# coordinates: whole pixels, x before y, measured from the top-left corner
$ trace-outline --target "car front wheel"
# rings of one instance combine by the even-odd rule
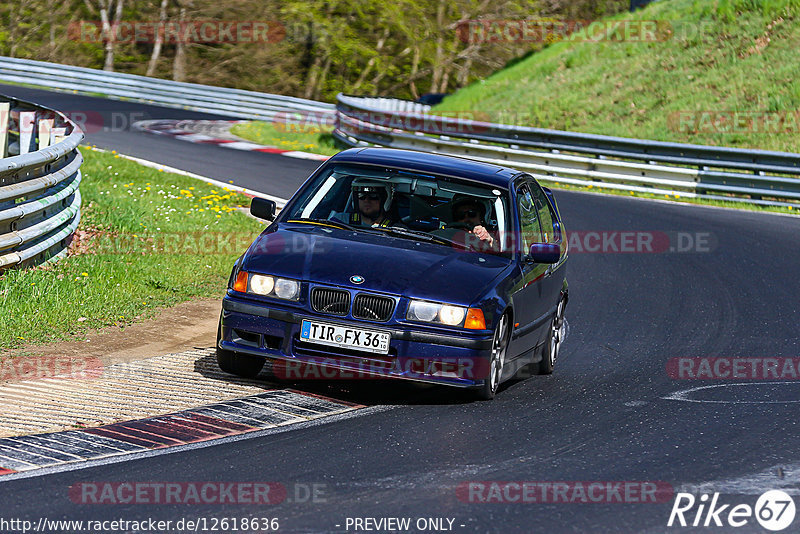
[[[509,336],[509,318],[508,314],[503,314],[496,328],[494,333],[491,351],[487,378],[481,388],[476,391],[478,398],[482,400],[492,400],[496,394],[501,382]]]
[[[218,365],[222,371],[245,378],[255,378],[261,371],[265,363],[265,359],[254,356],[242,354],[220,348],[219,345],[221,338],[221,324],[218,328],[216,350],[216,357]]]

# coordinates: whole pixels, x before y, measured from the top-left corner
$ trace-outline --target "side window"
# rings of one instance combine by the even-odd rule
[[[533,243],[538,243],[542,241],[538,213],[535,202],[528,185],[524,184],[517,189],[517,203],[520,226],[521,242],[521,249],[525,254]]]
[[[543,234],[542,242],[551,243],[557,242],[559,236],[554,226],[555,217],[551,210],[550,204],[544,191],[538,184],[532,183],[531,187],[535,201]]]

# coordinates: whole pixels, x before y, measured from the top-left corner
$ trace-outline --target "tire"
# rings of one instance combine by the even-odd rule
[[[509,326],[510,322],[508,314],[503,314],[494,332],[489,365],[489,375],[482,386],[475,391],[476,397],[480,400],[492,400],[495,396],[500,385],[510,334]]]
[[[221,322],[218,328],[216,348],[216,357],[218,365],[222,371],[244,378],[253,378],[257,377],[264,366],[266,359],[239,353],[219,348],[219,343],[221,339]]]
[[[254,378],[258,376],[265,363],[264,359],[255,356],[245,355],[222,349],[216,348],[216,354],[217,362],[221,370],[227,373],[235,375],[244,378]]]
[[[548,375],[553,373],[554,367],[557,360],[564,334],[565,327],[564,320],[565,305],[566,301],[562,298],[559,302],[556,312],[552,320],[544,346],[542,354],[542,360],[534,367],[536,374],[543,375]]]

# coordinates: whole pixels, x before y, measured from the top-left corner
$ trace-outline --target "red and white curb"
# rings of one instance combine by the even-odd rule
[[[329,156],[300,151],[287,150],[245,141],[227,132],[231,126],[248,121],[238,121],[218,120],[214,121],[204,120],[147,120],[137,122],[132,125],[134,129],[158,135],[164,135],[192,143],[211,144],[238,150],[278,154],[295,158],[322,161],[329,160]],[[210,133],[202,133],[197,131],[200,130]]]
[[[214,440],[312,420],[356,410],[364,406],[288,389],[281,389],[161,416],[78,430],[6,438],[0,439],[0,475],[5,475],[156,450]]]
[[[316,423],[318,419],[348,416],[363,406],[281,386],[259,379],[244,379],[224,373],[218,367],[213,348],[203,348],[103,366],[101,360],[75,357],[68,365],[48,366],[49,360],[32,362],[26,367],[6,367],[7,375],[19,370],[44,376],[0,383],[0,437],[0,475],[14,476],[39,469],[80,468],[74,464],[95,460],[110,461],[118,456],[133,454],[154,454],[173,447],[193,446],[219,439],[233,439],[239,434],[279,431],[290,425]]]

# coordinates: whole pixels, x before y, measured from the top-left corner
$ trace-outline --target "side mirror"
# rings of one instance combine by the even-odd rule
[[[250,208],[250,213],[255,217],[269,221],[271,221],[275,218],[276,204],[274,201],[257,197],[253,197]]]
[[[529,253],[529,259],[536,263],[553,264],[557,263],[560,259],[561,251],[559,244],[543,243],[535,243],[531,245]]]

